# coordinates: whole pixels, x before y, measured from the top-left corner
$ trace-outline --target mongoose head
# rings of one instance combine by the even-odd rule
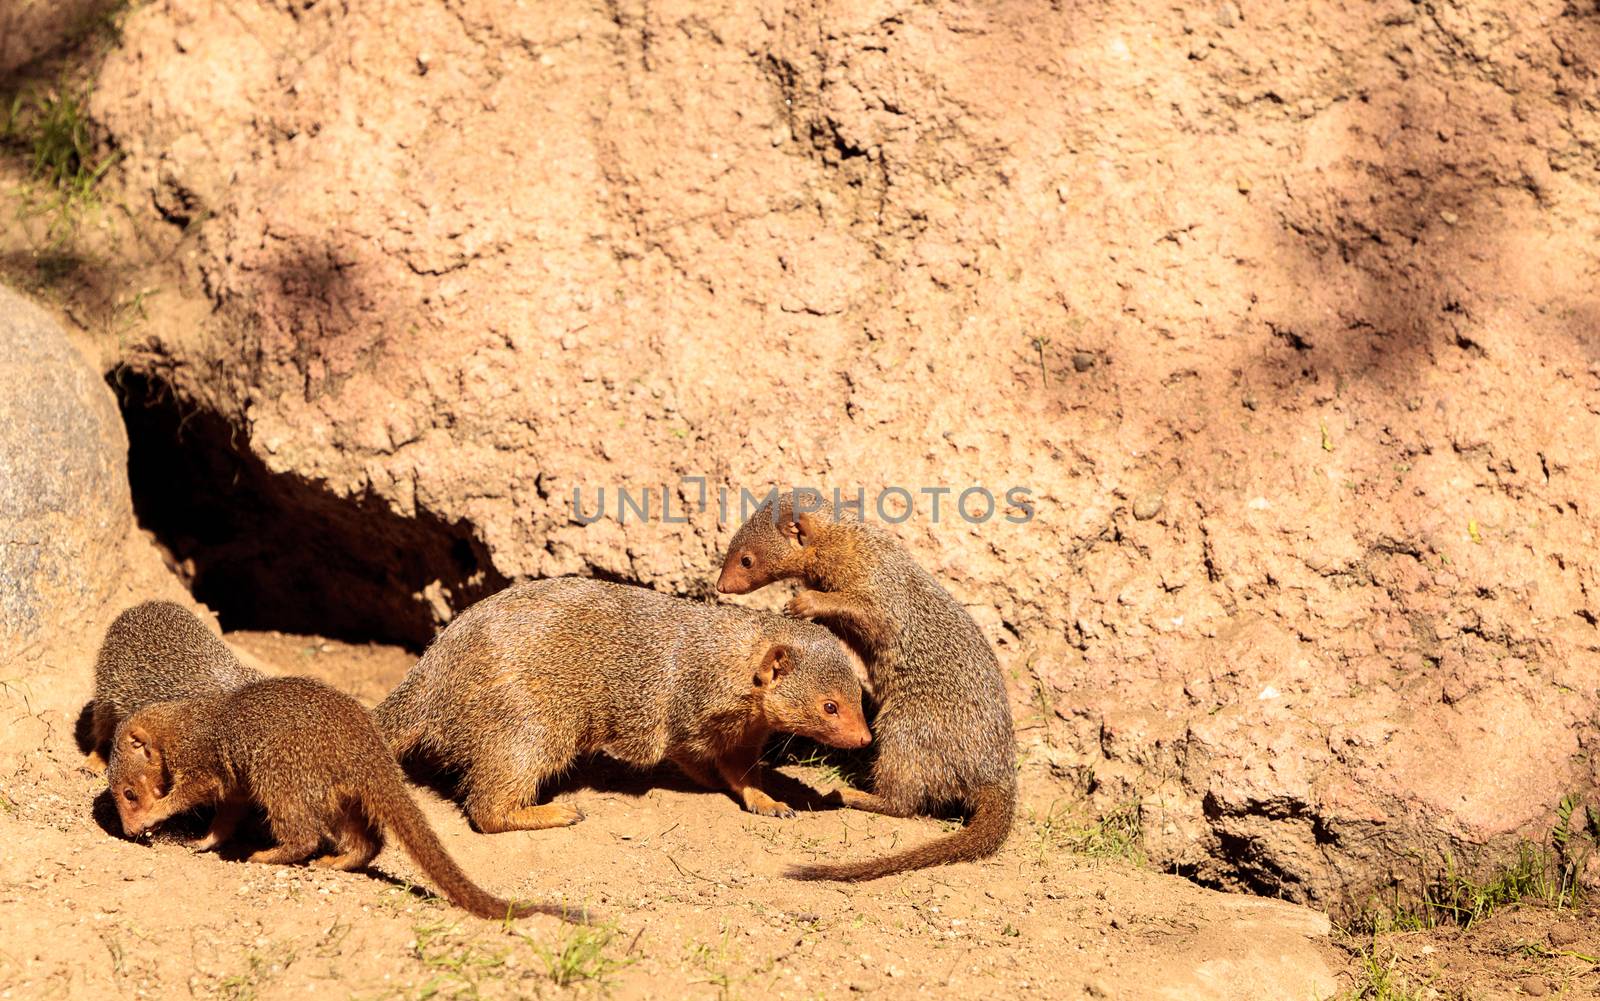
[[[124,833],[130,837],[143,836],[159,823],[192,806],[173,793],[174,786],[166,755],[152,731],[152,712],[147,709],[130,717],[119,726],[113,739],[108,775],[110,790],[117,807]]]
[[[764,503],[737,531],[729,547],[717,585],[719,592],[727,594],[745,594],[778,580],[799,577],[804,575],[804,547],[823,519],[817,513],[804,511],[808,498],[821,503],[820,495],[813,492],[801,495],[798,515],[795,493],[785,493]]]
[[[762,715],[773,730],[795,734],[838,748],[861,748],[873,740],[863,712],[861,687],[843,644],[816,626],[824,635],[809,637],[787,637],[772,643],[763,653],[752,678],[753,689],[761,704]]]

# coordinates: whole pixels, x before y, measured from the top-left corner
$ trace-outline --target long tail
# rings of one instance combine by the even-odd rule
[[[969,823],[959,831],[924,845],[878,859],[848,863],[806,865],[791,867],[786,874],[791,878],[807,880],[863,881],[875,879],[900,872],[955,862],[980,859],[996,852],[1009,835],[1015,808],[1015,788],[1004,784],[981,787],[973,797],[973,810]]]
[[[526,916],[535,913],[552,915],[578,923],[588,921],[589,915],[552,905],[514,904],[491,894],[472,881],[451,858],[401,781],[397,766],[390,782],[385,780],[382,792],[367,802],[367,809],[376,814],[376,819],[394,834],[425,873],[451,901],[476,916],[491,919]]]

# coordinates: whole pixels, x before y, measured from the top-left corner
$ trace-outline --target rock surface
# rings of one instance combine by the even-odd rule
[[[402,593],[429,627],[498,579],[584,572],[702,594],[729,533],[713,509],[663,521],[700,497],[686,476],[737,489],[785,481],[912,490],[918,505],[901,536],[971,607],[1004,656],[1025,744],[1024,794],[1041,803],[1084,789],[1105,804],[1137,800],[1150,853],[1204,880],[1305,900],[1357,903],[1414,850],[1483,859],[1519,835],[1542,835],[1562,793],[1596,788],[1600,621],[1594,560],[1600,389],[1600,255],[1589,233],[1600,209],[1593,85],[1600,35],[1585,4],[1244,3],[1154,10],[1146,3],[556,3],[246,5],[162,0],[137,7],[95,85],[93,116],[124,156],[114,176],[143,226],[171,234],[186,290],[216,310],[206,326],[154,321],[116,355],[226,425],[261,476],[350,534],[337,597],[377,636],[394,615],[362,593]],[[335,603],[313,583],[330,534],[276,550],[270,577],[230,563],[248,593],[290,579],[313,581],[304,615]],[[1036,516],[1025,524],[950,518],[950,503],[972,486],[1030,488]],[[451,560],[402,561],[434,543],[359,528],[389,518],[429,527]],[[617,488],[651,492],[653,518],[621,524]],[[604,489],[610,515],[587,525],[572,509]],[[951,487],[937,525],[924,487]]]
[[[44,2],[21,0],[0,5],[0,87],[35,60],[56,48],[67,45],[105,25],[120,4],[115,0],[51,0]]]
[[[46,641],[64,624],[97,612],[110,595],[123,564],[124,548],[134,529],[126,469],[127,441],[113,396],[103,381],[72,345],[58,322],[22,296],[0,285],[0,663],[9,663],[26,649]]]

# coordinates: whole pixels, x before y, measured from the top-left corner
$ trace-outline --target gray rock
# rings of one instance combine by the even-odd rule
[[[132,511],[126,471],[127,440],[110,388],[73,348],[60,326],[41,309],[17,293],[0,286],[0,583],[0,649],[9,654],[46,636],[57,623],[100,606],[120,564],[121,548],[132,527]]]

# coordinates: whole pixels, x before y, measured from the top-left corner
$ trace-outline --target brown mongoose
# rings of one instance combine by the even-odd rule
[[[473,605],[441,633],[393,693],[374,712],[379,726],[402,762],[416,753],[460,775],[464,809],[477,830],[489,833],[570,825],[583,819],[580,811],[567,804],[534,805],[541,784],[563,772],[578,755],[600,751],[631,766],[649,768],[669,759],[698,784],[732,792],[748,811],[770,816],[793,816],[793,809],[764,792],[760,753],[770,733],[796,733],[837,747],[862,747],[872,740],[861,709],[860,687],[842,643],[824,628],[762,612],[671,597],[643,588],[569,577],[515,585]]]
[[[97,657],[89,726],[91,747],[88,764],[97,771],[103,769],[110,741],[118,724],[133,712],[156,702],[202,696],[222,692],[263,678],[258,672],[241,664],[232,652],[192,612],[170,601],[147,601],[122,611],[108,628]]]
[[[722,593],[743,594],[780,579],[800,578],[806,586],[787,605],[788,614],[823,621],[848,640],[865,661],[879,709],[873,723],[877,749],[872,794],[846,788],[837,794],[845,805],[898,817],[958,805],[970,818],[965,828],[949,836],[878,860],[796,867],[788,874],[803,879],[867,880],[910,869],[984,857],[997,851],[1010,832],[1016,797],[1013,721],[997,659],[970,614],[885,531],[831,508],[807,513],[790,492],[764,504],[735,532],[717,586]]]
[[[473,884],[449,856],[407,791],[400,769],[367,711],[350,697],[312,679],[289,677],[261,680],[227,692],[151,705],[124,719],[114,736],[109,774],[110,789],[127,836],[140,836],[170,817],[202,805],[214,805],[217,813],[204,847],[213,847],[231,836],[235,824],[253,802],[264,809],[276,846],[252,853],[249,861],[290,865],[311,859],[311,865],[348,870],[364,868],[382,849],[384,829],[394,834],[445,896],[474,915],[489,918],[560,912],[547,906],[514,906]],[[326,841],[334,851],[317,854]]]

